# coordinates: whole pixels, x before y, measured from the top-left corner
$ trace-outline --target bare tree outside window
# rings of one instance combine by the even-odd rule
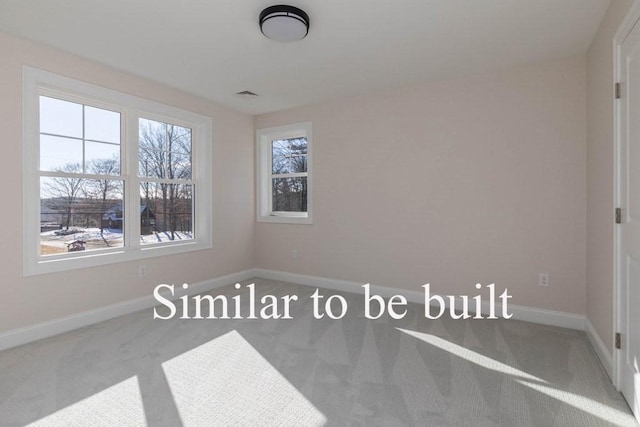
[[[308,173],[307,166],[307,138],[291,138],[293,139],[275,140],[271,144],[272,158],[272,211],[277,212],[307,212],[307,177]]]
[[[84,180],[83,178],[72,176],[64,176],[62,177],[51,177],[42,179],[41,192],[41,198],[45,199],[48,207],[64,215],[62,222],[60,222],[60,226],[68,230],[72,224],[72,217],[78,198],[82,196]],[[70,163],[59,169],[59,171],[74,173],[79,173],[81,169],[80,165],[76,163]]]
[[[105,224],[108,225],[103,219],[108,209],[112,207],[114,199],[122,200],[122,186],[120,182],[110,179],[104,179],[92,180],[86,189],[87,198],[91,200],[98,200],[98,221],[101,235],[106,244],[108,243],[104,236]],[[88,166],[88,172],[93,175],[98,175],[107,176],[120,174],[120,164],[119,159],[113,157],[104,159],[95,159],[90,162]]]
[[[193,196],[194,186],[192,182],[192,129],[171,124],[141,118],[139,125],[139,176],[144,179],[140,182],[141,204],[144,208],[142,221],[151,227],[145,229],[141,228],[141,244],[157,243],[166,240],[178,240],[193,239]],[[150,239],[144,236],[148,234],[154,234]]]
[[[212,177],[213,119],[209,116],[77,80],[30,67],[23,67],[23,116],[24,182],[22,211],[24,226],[23,272],[26,276],[51,273],[210,249],[212,245],[213,227],[211,209],[213,197]]]
[[[124,245],[124,232],[122,220],[117,224],[107,221],[109,210],[122,209],[123,191],[123,181],[120,175],[120,142],[121,132],[120,113],[52,97],[40,96],[40,142],[39,146],[40,184],[40,255],[50,255],[81,250],[92,250]]]

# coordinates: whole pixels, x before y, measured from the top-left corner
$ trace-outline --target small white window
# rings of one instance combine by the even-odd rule
[[[203,249],[211,247],[211,118],[35,69],[24,67],[24,274],[28,275],[59,271]]]
[[[257,158],[258,171],[257,175],[258,201],[257,220],[261,222],[270,222],[312,224],[312,187],[311,183],[312,175],[312,129],[310,121],[297,124],[257,130]]]

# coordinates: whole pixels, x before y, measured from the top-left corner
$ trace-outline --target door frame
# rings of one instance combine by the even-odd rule
[[[620,81],[622,66],[621,48],[624,42],[636,25],[640,25],[640,0],[634,0],[613,39],[613,68],[612,95],[616,83]],[[612,219],[614,210],[622,204],[621,184],[621,162],[623,158],[621,150],[622,145],[620,128],[622,124],[621,110],[619,100],[612,96],[614,117],[613,125],[614,137],[614,205],[611,210]],[[625,301],[622,301],[620,277],[619,271],[620,267],[620,255],[619,251],[620,237],[620,229],[614,221],[612,222],[614,242],[613,249],[613,260],[614,264],[613,273],[614,302],[613,313],[613,336],[615,337],[616,332],[621,331],[623,322],[620,308]],[[615,350],[615,344],[611,343],[613,348],[612,367],[612,381],[617,390],[621,392],[622,382],[622,352]]]

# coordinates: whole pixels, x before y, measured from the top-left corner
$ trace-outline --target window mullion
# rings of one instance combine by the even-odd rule
[[[138,145],[139,132],[138,128],[139,114],[133,111],[127,111],[124,115],[124,152],[123,166],[125,170],[125,212],[126,212],[124,224],[125,230],[125,247],[135,250],[140,248],[140,180],[138,176]]]
[[[271,174],[272,179],[279,178],[293,178],[306,177],[308,176],[308,172],[300,172],[298,173],[276,174]]]
[[[82,107],[82,163],[81,167],[82,173],[86,174],[87,173],[86,164],[86,126],[85,113],[86,105],[83,104]]]
[[[144,177],[140,177],[138,181],[145,182],[161,183],[168,184],[175,184],[190,185],[194,185],[195,181],[192,179],[176,179],[160,178]]]
[[[42,177],[51,177],[74,178],[82,179],[105,180],[123,180],[123,174],[117,175],[106,175],[94,174],[78,173],[74,173],[55,171],[38,171],[38,174]]]

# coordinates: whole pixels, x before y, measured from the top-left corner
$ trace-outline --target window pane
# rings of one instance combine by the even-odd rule
[[[275,212],[307,212],[307,177],[299,177],[297,178],[276,178],[272,179],[272,210]]]
[[[183,184],[172,184],[149,182],[142,182],[140,185],[141,205],[140,219],[141,233],[140,239],[142,245],[152,244],[173,241],[182,241],[194,239],[193,225],[194,221],[193,208],[193,185]]]
[[[290,157],[278,156],[274,156],[272,159],[272,174],[284,174],[291,173],[291,166]]]
[[[291,138],[293,139],[276,140],[272,141],[271,145],[272,155],[272,173],[275,174],[302,173],[307,172],[307,138]]]
[[[307,156],[305,155],[303,156],[295,156],[291,158],[291,171],[294,173],[300,173],[307,172]]]
[[[192,175],[191,164],[191,157],[190,153],[185,154],[180,152],[169,152],[167,164],[169,165],[169,169],[166,173],[166,176],[173,179],[191,179]]]
[[[123,182],[119,180],[90,180],[72,177],[41,177],[40,204],[41,213],[40,222],[40,255],[49,255],[80,251],[87,251],[121,247],[124,245],[122,209],[123,203]]]
[[[87,173],[110,175],[115,175],[119,174],[120,152],[120,146],[118,145],[89,141],[85,141],[85,164]]]
[[[139,127],[139,176],[172,179],[192,179],[192,138],[191,129],[170,124],[140,118]]]
[[[113,158],[105,158],[101,159],[94,159],[87,164],[87,173],[91,174],[100,175],[120,175],[120,163],[117,159]]]
[[[71,164],[77,165],[78,170],[74,170],[74,172],[82,172],[80,166],[82,163],[82,141],[77,139],[72,139],[45,135],[41,135],[40,140],[40,170],[45,171],[71,171],[68,165]]]
[[[289,144],[289,140],[275,140],[273,141],[272,142],[272,155],[275,159],[276,156],[286,156],[290,155]]]
[[[80,104],[60,100],[44,96],[40,96],[40,132],[53,134],[62,136],[82,138],[82,105]]]
[[[294,155],[298,155],[307,154],[307,138],[295,138],[297,139],[292,139],[290,140],[291,146],[291,154]]]
[[[85,139],[108,142],[119,144],[120,142],[120,113],[88,106],[85,106]]]

